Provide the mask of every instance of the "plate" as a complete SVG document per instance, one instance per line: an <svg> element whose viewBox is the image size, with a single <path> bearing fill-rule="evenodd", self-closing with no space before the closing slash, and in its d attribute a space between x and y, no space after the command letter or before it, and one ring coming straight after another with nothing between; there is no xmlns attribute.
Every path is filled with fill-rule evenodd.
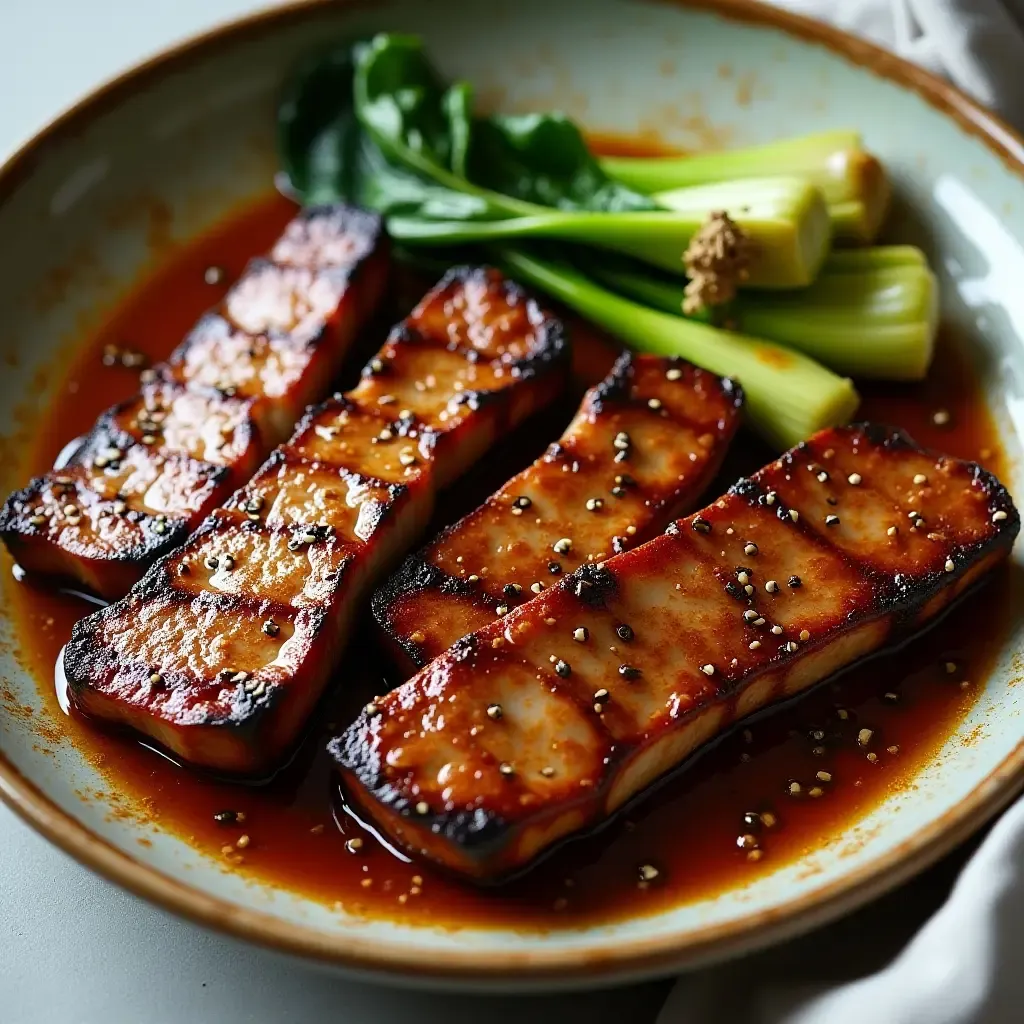
<svg viewBox="0 0 1024 1024"><path fill-rule="evenodd" d="M281 81L298 56L328 39L389 27L422 34L445 75L472 79L487 102L505 109L563 108L596 131L650 133L687 148L742 144L834 127L857 126L891 169L900 203L896 237L925 245L942 279L946 320L967 335L1011 462L1009 489L1024 495L1020 447L1024 366L1024 143L1008 128L947 85L896 58L833 30L744 0L697 5L619 0L520 0L491 3L483 19L474 0L344 3L330 0L293 5L237 22L169 51L96 92L43 131L0 171L0 237L4 242L0 297L6 325L0 341L0 463L8 491L24 478L19 455L78 338L169 250L265 192L275 173L273 109ZM1021 615L969 715L909 791L894 794L839 839L745 887L657 914L604 926L537 932L475 926L448 931L355 918L289 892L233 876L177 838L145 829L102 799L82 799L106 788L102 776L61 736L44 708L39 681L26 669L9 609L15 581L5 571L0 586L0 796L43 834L97 871L172 911L252 941L361 973L419 984L478 989L591 986L675 971L752 950L823 923L898 884L948 850L1011 799L1024 777L1024 687L1018 685L1024 623Z"/></svg>

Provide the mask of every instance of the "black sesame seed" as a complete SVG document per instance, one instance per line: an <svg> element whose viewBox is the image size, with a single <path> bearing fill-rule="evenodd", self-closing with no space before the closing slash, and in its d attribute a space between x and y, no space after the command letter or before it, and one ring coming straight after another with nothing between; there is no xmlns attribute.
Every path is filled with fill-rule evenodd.
<svg viewBox="0 0 1024 1024"><path fill-rule="evenodd" d="M237 811L233 810L222 810L214 813L213 818L218 824L225 825L233 824L237 821L238 815Z"/></svg>
<svg viewBox="0 0 1024 1024"><path fill-rule="evenodd" d="M788 582L788 586L792 588L798 588L802 586L802 581L800 577L796 575L794 575L789 578Z"/></svg>
<svg viewBox="0 0 1024 1024"><path fill-rule="evenodd" d="M641 670L629 664L623 664L619 666L618 672L622 678L631 681L641 677Z"/></svg>
<svg viewBox="0 0 1024 1024"><path fill-rule="evenodd" d="M549 573L556 576L561 574L563 570L561 565L558 563L553 561L548 563L548 569Z"/></svg>
<svg viewBox="0 0 1024 1024"><path fill-rule="evenodd" d="M531 499L525 496L521 496L516 498L513 503L514 507L526 510L531 507L532 503Z"/></svg>
<svg viewBox="0 0 1024 1024"><path fill-rule="evenodd" d="M692 521L691 525L693 530L700 533L707 534L711 532L711 525L707 520L700 516L696 516Z"/></svg>
<svg viewBox="0 0 1024 1024"><path fill-rule="evenodd" d="M571 674L571 666L565 661L560 659L556 662L554 667L557 675L562 678L568 678Z"/></svg>
<svg viewBox="0 0 1024 1024"><path fill-rule="evenodd" d="M619 498L623 498L627 493L625 488L620 486L616 486L611 489L611 493L613 497Z"/></svg>
<svg viewBox="0 0 1024 1024"><path fill-rule="evenodd" d="M621 624L616 627L616 635L622 640L626 642L631 642L635 636L633 629L627 624Z"/></svg>

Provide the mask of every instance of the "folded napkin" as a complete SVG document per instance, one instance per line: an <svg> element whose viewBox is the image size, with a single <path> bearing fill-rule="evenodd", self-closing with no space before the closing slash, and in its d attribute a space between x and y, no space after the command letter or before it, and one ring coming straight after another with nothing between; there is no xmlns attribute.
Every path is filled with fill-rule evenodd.
<svg viewBox="0 0 1024 1024"><path fill-rule="evenodd" d="M843 922L774 950L682 978L673 988L656 1024L918 1024L1022 1024L1024 1020L1024 799L1004 815L969 860L944 903L935 909L947 892L943 872ZM883 45L945 77L1019 128L1024 126L1024 0L775 0L778 6L824 20Z"/></svg>

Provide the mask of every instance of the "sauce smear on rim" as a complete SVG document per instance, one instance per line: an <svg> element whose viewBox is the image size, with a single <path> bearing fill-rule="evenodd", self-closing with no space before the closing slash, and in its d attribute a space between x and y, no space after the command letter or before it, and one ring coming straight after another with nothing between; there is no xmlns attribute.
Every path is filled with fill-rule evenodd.
<svg viewBox="0 0 1024 1024"><path fill-rule="evenodd" d="M155 827L182 837L232 870L371 916L436 924L494 924L533 927L575 926L652 912L741 885L828 843L844 844L844 831L891 792L913 786L916 772L935 755L973 703L1009 624L1010 573L1004 570L944 619L939 629L737 729L622 813L601 834L567 844L522 879L482 891L394 855L347 813L322 751L327 738L373 695L387 687L386 663L369 639L352 643L343 677L352 688L321 707L295 760L267 786L243 786L204 778L174 764L130 737L106 732L58 709L52 670L74 621L91 610L87 601L24 581L14 597L25 653L59 728L103 774L118 806ZM72 437L87 430L102 409L134 392L139 368L121 366L124 350L156 360L167 355L205 309L217 301L251 255L267 248L294 211L289 202L270 196L174 255L119 308L82 350L39 428L27 472L43 472ZM1002 476L1004 457L971 369L951 339L941 338L932 374L922 385L865 385L859 417L898 424L924 445L980 462ZM481 471L453 490L435 525L453 521L537 455L569 419L570 402L509 439ZM577 393L606 373L616 348L598 332L571 319ZM749 435L741 435L708 499L773 455ZM411 281L396 288L395 304L365 337L368 354L422 292L422 282ZM857 737L870 728L872 762ZM355 354L346 373L354 378L363 359ZM353 635L371 637L369 626Z"/></svg>

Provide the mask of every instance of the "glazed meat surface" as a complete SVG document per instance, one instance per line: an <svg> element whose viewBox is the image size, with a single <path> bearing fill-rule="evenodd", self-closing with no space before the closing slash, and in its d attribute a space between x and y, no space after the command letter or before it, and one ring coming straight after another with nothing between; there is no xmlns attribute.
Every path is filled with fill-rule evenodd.
<svg viewBox="0 0 1024 1024"><path fill-rule="evenodd" d="M918 449L902 432L861 424L822 432L736 485L722 498L639 548L580 569L537 597L467 637L396 690L374 701L331 747L347 796L397 844L476 880L492 880L522 869L560 839L599 824L641 790L733 723L917 632L1007 556L1019 528L1019 516L1007 492L994 477L976 465Z"/></svg>
<svg viewBox="0 0 1024 1024"><path fill-rule="evenodd" d="M144 372L140 394L104 413L65 466L36 479L9 498L0 513L0 537L27 572L70 580L109 600L122 596L160 555L180 545L210 511L253 474L267 454L288 436L305 407L325 395L356 335L373 313L384 290L389 256L379 217L345 205L307 209L290 222L268 257L253 260L217 309L205 315L167 362Z"/></svg>
<svg viewBox="0 0 1024 1024"><path fill-rule="evenodd" d="M742 397L738 385L680 361L625 353L602 383L589 391L567 431L535 463L509 481L476 510L443 532L438 539L409 558L373 597L374 616L398 662L409 674L446 650L457 640L524 602L583 564L599 561L646 541L694 504L717 471L738 425Z"/></svg>
<svg viewBox="0 0 1024 1024"><path fill-rule="evenodd" d="M227 773L264 775L277 767L294 746L306 720L335 671L351 625L371 589L417 539L432 514L436 493L477 461L499 437L563 391L569 355L561 325L515 285L490 269L452 270L391 335L354 390L309 412L288 443L276 450L251 481L206 520L184 547L160 560L126 598L78 623L63 658L71 699L83 712L145 733L188 763Z"/></svg>

